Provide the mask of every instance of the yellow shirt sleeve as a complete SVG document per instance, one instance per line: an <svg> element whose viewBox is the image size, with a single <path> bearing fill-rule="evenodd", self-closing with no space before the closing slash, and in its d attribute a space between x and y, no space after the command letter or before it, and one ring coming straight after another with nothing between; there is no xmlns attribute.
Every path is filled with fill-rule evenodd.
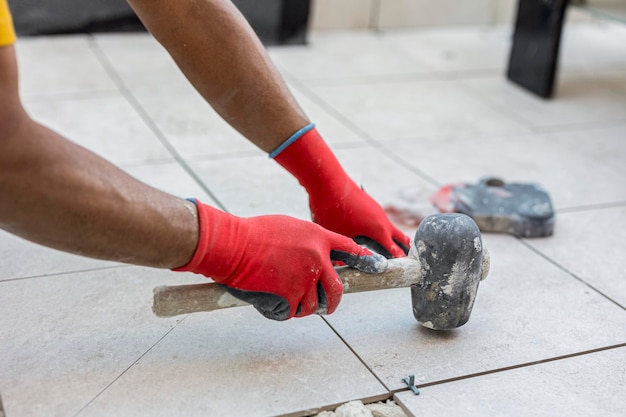
<svg viewBox="0 0 626 417"><path fill-rule="evenodd" d="M7 2L7 0L0 0L0 47L8 45L14 43L16 38L11 15Z"/></svg>

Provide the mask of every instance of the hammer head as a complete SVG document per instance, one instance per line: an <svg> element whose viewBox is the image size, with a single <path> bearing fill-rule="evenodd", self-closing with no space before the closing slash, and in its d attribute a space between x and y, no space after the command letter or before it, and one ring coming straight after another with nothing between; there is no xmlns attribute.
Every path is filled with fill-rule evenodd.
<svg viewBox="0 0 626 417"><path fill-rule="evenodd" d="M479 228L471 218L463 214L435 214L424 219L417 230L410 254L420 260L422 271L422 280L411 288L414 317L425 327L437 330L447 330L462 326L469 319L481 278L484 249Z"/></svg>

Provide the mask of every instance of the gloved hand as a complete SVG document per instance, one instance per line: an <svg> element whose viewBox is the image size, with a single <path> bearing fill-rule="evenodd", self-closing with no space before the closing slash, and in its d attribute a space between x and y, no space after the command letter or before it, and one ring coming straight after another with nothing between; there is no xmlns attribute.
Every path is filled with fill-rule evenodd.
<svg viewBox="0 0 626 417"><path fill-rule="evenodd" d="M359 246L347 237L329 231L313 223L279 215L244 218L237 217L196 201L199 225L199 243L192 259L188 264L174 270L189 271L201 274L227 286L231 294L253 305L266 317L275 320L285 320L292 317L302 317L316 312L329 314L335 311L342 297L343 286L330 261L337 260L362 271L371 273L382 272L387 264L383 257Z"/></svg>
<svg viewBox="0 0 626 417"><path fill-rule="evenodd" d="M313 220L325 228L352 238L358 243L367 245L388 258L406 256L410 245L410 238L392 225L382 207L352 180L347 175L330 149L323 140L315 128L309 125L286 142L270 155L281 165L294 175L309 194L309 203Z"/></svg>

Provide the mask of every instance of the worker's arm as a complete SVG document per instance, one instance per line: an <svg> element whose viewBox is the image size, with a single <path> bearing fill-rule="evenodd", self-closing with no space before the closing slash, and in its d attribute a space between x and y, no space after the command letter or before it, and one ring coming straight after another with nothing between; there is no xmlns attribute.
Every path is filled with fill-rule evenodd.
<svg viewBox="0 0 626 417"><path fill-rule="evenodd" d="M407 252L410 239L391 224L381 207L348 177L334 155L316 131L302 131L310 122L289 91L280 75L268 57L264 48L245 19L229 0L128 0L147 28L168 51L189 80L210 105L232 126L257 146L268 153L297 178L307 191L314 221L326 228L367 243L388 256L402 256Z"/></svg>
<svg viewBox="0 0 626 417"><path fill-rule="evenodd" d="M341 299L342 285L331 264L332 259L372 272L379 270L380 260L348 238L331 232L311 223L283 216L242 219L202 204L177 198L145 185L96 155L32 120L23 109L18 94L17 70L13 45L0 48L0 228L29 240L54 248L86 256L128 263L196 272L228 285L237 296L253 304L267 317L281 320L318 311L333 312Z"/></svg>
<svg viewBox="0 0 626 417"><path fill-rule="evenodd" d="M0 228L32 241L58 249L91 257L151 266L172 268L185 264L191 258L196 246L198 231L194 204L159 191L140 182L93 153L69 141L53 131L35 122L27 115L20 102L14 46L5 46L0 49Z"/></svg>
<svg viewBox="0 0 626 417"><path fill-rule="evenodd" d="M0 139L0 227L15 234L50 247L86 256L128 263L196 272L228 286L234 295L252 304L266 317L277 320L309 315L316 312L331 313L338 307L343 291L342 285L330 261L336 260L369 272L381 272L381 260L346 237L329 231L312 223L284 216L271 216L240 218L200 203L195 204L163 193L136 180L92 153L66 140L57 134L25 117L13 134Z"/></svg>
<svg viewBox="0 0 626 417"><path fill-rule="evenodd" d="M309 121L292 96L280 75L268 57L263 46L247 22L230 0L127 0L151 33L167 50L190 82L220 116L243 135L264 151L271 152L283 141Z"/></svg>
<svg viewBox="0 0 626 417"><path fill-rule="evenodd" d="M0 227L10 232L32 241L62 250L86 256L136 264L170 268L182 265L191 258L196 242L197 229L193 204L166 194L141 183L89 151L69 141L47 128L25 117L18 125L13 135L0 137Z"/></svg>

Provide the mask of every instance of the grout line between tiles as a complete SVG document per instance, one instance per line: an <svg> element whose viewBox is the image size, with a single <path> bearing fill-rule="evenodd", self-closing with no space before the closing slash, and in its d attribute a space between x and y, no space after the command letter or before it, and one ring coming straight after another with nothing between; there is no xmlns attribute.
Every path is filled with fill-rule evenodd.
<svg viewBox="0 0 626 417"><path fill-rule="evenodd" d="M463 82L468 80L460 77L457 79L450 79L458 82L459 86L493 110L497 111L522 124L532 132L536 134L547 133L555 133L563 131L568 131L576 129L590 129L604 127L623 123L626 119L619 118L603 121L596 121L579 123L561 124L546 126L540 126L534 125L532 121L525 118L510 110L506 106L504 111L497 103L493 102L470 86ZM511 83L512 86L520 89L522 88ZM529 91L521 90L530 95ZM555 98L558 99L558 94Z"/></svg>
<svg viewBox="0 0 626 417"><path fill-rule="evenodd" d="M477 79L493 78L500 75L500 71L493 69L450 70L445 71L428 68L425 68L424 72L409 73L403 74L385 74L349 76L310 78L299 79L292 74L289 74L289 81L299 81L315 87L350 86L368 85L375 84L391 84L412 82L453 81L459 82ZM284 68L280 68L283 75L288 74ZM425 65L416 61L415 65ZM404 53L398 50L399 54Z"/></svg>
<svg viewBox="0 0 626 417"><path fill-rule="evenodd" d="M108 266L95 268L91 268L76 270L59 272L47 274L36 275L23 277L4 279L0 279L0 285L5 282L10 282L26 280L35 279L45 278L57 276L77 274L96 271L108 270L112 269L127 268L131 265L115 265L113 266Z"/></svg>
<svg viewBox="0 0 626 417"><path fill-rule="evenodd" d="M363 359L359 355L350 345L336 329L327 321L325 317L320 316L322 319L336 335L364 366L374 377L388 392L392 394L393 392L375 373Z"/></svg>
<svg viewBox="0 0 626 417"><path fill-rule="evenodd" d="M171 156L169 157L157 158L134 161L124 162L117 164L118 167L126 169L138 167L163 165L170 164L175 164L179 163Z"/></svg>
<svg viewBox="0 0 626 417"><path fill-rule="evenodd" d="M416 415L412 413L402 401L398 399L398 397L394 394L392 398L395 403L402 409L407 416L412 417L417 417Z"/></svg>
<svg viewBox="0 0 626 417"><path fill-rule="evenodd" d="M253 157L266 156L255 150L253 151L232 151L220 153L200 155L194 156L185 157L186 160L192 162L215 161L242 158Z"/></svg>
<svg viewBox="0 0 626 417"><path fill-rule="evenodd" d="M169 141L165 135L158 127L125 84L97 43L94 37L90 36L89 41L89 45L99 61L113 81L118 87L121 93L142 119L147 126L162 144L191 178L196 182L198 186L212 198L217 206L224 211L228 211L224 205L196 173Z"/></svg>
<svg viewBox="0 0 626 417"><path fill-rule="evenodd" d="M429 72L406 74L381 74L373 75L345 76L321 78L306 78L301 80L291 74L289 77L289 82L293 82L297 81L309 85L317 87L352 86L379 84L391 84L411 82L420 82L445 81L451 79L445 74L429 71ZM287 70L281 69L281 74L287 74Z"/></svg>
<svg viewBox="0 0 626 417"><path fill-rule="evenodd" d="M22 96L25 102L30 103L43 103L53 101L61 101L70 100L74 101L98 99L119 97L120 90L104 89L99 90L95 89L94 90L70 92L43 93L22 93Z"/></svg>
<svg viewBox="0 0 626 417"><path fill-rule="evenodd" d="M606 294L595 287L568 269L533 246L525 240L518 237L518 240L525 246L529 249L569 275L580 282L585 285L589 288L612 303L624 310L626 310L626 306L621 305L620 303L610 297Z"/></svg>
<svg viewBox="0 0 626 417"><path fill-rule="evenodd" d="M498 105L497 103L493 102L473 88L468 85L464 82L466 80L457 80L457 85L461 88L468 94L475 98L498 113L509 118L510 119L519 123L524 127L530 130L531 132L536 133L533 126L531 121L526 119L515 112L509 109L505 105L505 110L503 110L503 106Z"/></svg>
<svg viewBox="0 0 626 417"><path fill-rule="evenodd" d="M457 377L449 378L417 385L418 388L422 388L474 378L482 376L504 372L557 361L578 357L610 350L624 348L626 347L626 343L620 343L620 344L603 347L575 353L563 355L546 359L539 360L490 370ZM398 389L391 391L394 395L398 393L408 391L408 389Z"/></svg>
<svg viewBox="0 0 626 417"><path fill-rule="evenodd" d="M623 125L626 119L619 118L597 122L593 122L562 124L547 126L537 126L514 112L508 111L502 111L501 107L491 101L463 82L475 78L489 78L494 76L494 72L490 70L473 70L471 71L462 71L448 72L436 71L426 74L414 74L395 76L390 80L387 76L374 76L348 80L336 79L315 79L301 80L290 74L290 81L305 95L330 112L347 127L354 131L370 143L380 143L356 127L355 127L326 102L309 89L309 84L320 87L340 85L363 85L381 83L433 81L446 81L455 82L469 94L492 109L509 118L519 123L528 130L524 135L533 135L566 132L584 129L589 130ZM417 171L417 175L423 175Z"/></svg>
<svg viewBox="0 0 626 417"><path fill-rule="evenodd" d="M303 410L301 410L273 416L271 417L309 417L314 416L324 411L331 411L346 403L346 401L336 403L328 404L319 407ZM393 398L393 393L389 392L387 394L368 397L358 398L353 399L348 401L361 401L365 404L389 400ZM406 414L413 416L410 412Z"/></svg>
<svg viewBox="0 0 626 417"><path fill-rule="evenodd" d="M558 209L556 210L556 214L563 214L583 212L590 211L608 209L621 208L626 206L626 201L617 201L619 202L605 203L595 204L580 206L569 207Z"/></svg>
<svg viewBox="0 0 626 417"><path fill-rule="evenodd" d="M318 316L323 320L330 329L342 342L381 385L387 392L384 394L375 395L367 397L358 398L352 399L361 401L365 404L372 402L377 402L392 399L394 392L387 387L384 383L363 360L358 354L336 330L325 318L323 315ZM347 402L343 401L339 403L327 404L315 409L305 410L301 410L275 416L276 417L299 417L310 416L325 411L331 411Z"/></svg>
<svg viewBox="0 0 626 417"><path fill-rule="evenodd" d="M529 127L536 133L558 133L571 131L575 132L583 130L589 130L622 126L626 121L624 118L616 118L618 119L580 123L561 124L548 126L535 126Z"/></svg>
<svg viewBox="0 0 626 417"><path fill-rule="evenodd" d="M161 337L149 348L134 361L116 377L99 392L78 411L73 417L75 417L79 415L110 387L117 381L129 370L136 364L165 338L185 320L188 317L186 316L179 321L175 324Z"/></svg>

